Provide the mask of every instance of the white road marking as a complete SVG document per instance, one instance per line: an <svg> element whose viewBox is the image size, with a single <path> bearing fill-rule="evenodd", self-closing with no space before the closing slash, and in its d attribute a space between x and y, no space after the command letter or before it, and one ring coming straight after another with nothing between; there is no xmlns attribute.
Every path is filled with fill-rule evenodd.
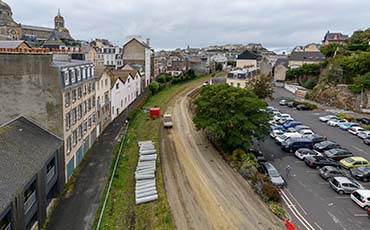
<svg viewBox="0 0 370 230"><path fill-rule="evenodd" d="M328 182L320 182L317 184L324 185L328 185L330 183Z"/></svg>
<svg viewBox="0 0 370 230"><path fill-rule="evenodd" d="M305 172L307 173L320 173L316 170L309 170L307 171Z"/></svg>
<svg viewBox="0 0 370 230"><path fill-rule="evenodd" d="M336 199L351 199L351 197L349 196L335 196Z"/></svg>
<svg viewBox="0 0 370 230"><path fill-rule="evenodd" d="M366 153L367 155L367 152L362 149L355 146L352 147L358 151L363 152L361 153Z"/></svg>
<svg viewBox="0 0 370 230"><path fill-rule="evenodd" d="M365 214L354 214L354 216L359 217L368 217L368 215L364 213Z"/></svg>
<svg viewBox="0 0 370 230"><path fill-rule="evenodd" d="M305 163L302 161L298 161L298 160L294 162L297 164Z"/></svg>
<svg viewBox="0 0 370 230"><path fill-rule="evenodd" d="M286 189L286 190L292 198L301 209L304 213L306 216L307 214L307 213L303 207L301 205L296 199L293 195L289 190L290 189Z"/></svg>
<svg viewBox="0 0 370 230"><path fill-rule="evenodd" d="M314 224L321 230L324 230L320 225L315 222Z"/></svg>
<svg viewBox="0 0 370 230"><path fill-rule="evenodd" d="M288 206L288 207L291 211L293 214L298 220L305 228L305 229L310 230L316 230L310 224L302 215L293 204L292 202L284 192L283 190L280 190L282 195L282 197L284 201Z"/></svg>

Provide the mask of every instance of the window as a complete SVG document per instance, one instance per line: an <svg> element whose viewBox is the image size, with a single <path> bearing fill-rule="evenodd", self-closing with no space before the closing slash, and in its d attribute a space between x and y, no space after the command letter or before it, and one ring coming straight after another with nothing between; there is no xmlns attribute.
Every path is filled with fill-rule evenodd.
<svg viewBox="0 0 370 230"><path fill-rule="evenodd" d="M64 98L65 102L65 107L68 107L70 104L70 92L65 92Z"/></svg>
<svg viewBox="0 0 370 230"><path fill-rule="evenodd" d="M90 111L92 107L91 98L90 98L86 101L88 101L88 105L87 108L88 106L88 111Z"/></svg>
<svg viewBox="0 0 370 230"><path fill-rule="evenodd" d="M98 91L99 89L99 82L96 82L96 87Z"/></svg>
<svg viewBox="0 0 370 230"><path fill-rule="evenodd" d="M79 86L77 91L78 97L79 100L82 96L82 88L80 87Z"/></svg>
<svg viewBox="0 0 370 230"><path fill-rule="evenodd" d="M105 92L104 97L104 102L105 104L109 103L109 97L108 92Z"/></svg>
<svg viewBox="0 0 370 230"><path fill-rule="evenodd" d="M103 80L101 80L101 88L103 88Z"/></svg>
<svg viewBox="0 0 370 230"><path fill-rule="evenodd" d="M78 140L81 140L83 136L83 130L82 125L79 125L78 130Z"/></svg>
<svg viewBox="0 0 370 230"><path fill-rule="evenodd" d="M88 93L91 93L92 89L92 84L90 82L88 85Z"/></svg>
<svg viewBox="0 0 370 230"><path fill-rule="evenodd" d="M80 105L82 104L78 105L77 110L77 119L80 120L82 116L82 105Z"/></svg>
<svg viewBox="0 0 370 230"><path fill-rule="evenodd" d="M72 102L73 104L76 100L77 95L75 94L77 94L76 89L73 89L72 92Z"/></svg>
<svg viewBox="0 0 370 230"><path fill-rule="evenodd" d="M119 83L116 83L116 89L119 89Z"/></svg>
<svg viewBox="0 0 370 230"><path fill-rule="evenodd" d="M83 102L79 105L81 106L81 112L83 116L86 112L85 102Z"/></svg>
<svg viewBox="0 0 370 230"><path fill-rule="evenodd" d="M114 106L112 106L112 115L114 115Z"/></svg>
<svg viewBox="0 0 370 230"><path fill-rule="evenodd" d="M95 107L95 98L93 96L91 99L92 103L92 107Z"/></svg>
<svg viewBox="0 0 370 230"><path fill-rule="evenodd" d="M83 124L83 133L85 134L87 131L87 122L86 120Z"/></svg>
<svg viewBox="0 0 370 230"><path fill-rule="evenodd" d="M89 79L91 75L91 71L89 66L87 69L87 79Z"/></svg>
<svg viewBox="0 0 370 230"><path fill-rule="evenodd" d="M86 83L83 87L83 95L85 96L87 93L87 87Z"/></svg>
<svg viewBox="0 0 370 230"><path fill-rule="evenodd" d="M95 91L95 83L92 83L92 91Z"/></svg>
<svg viewBox="0 0 370 230"><path fill-rule="evenodd" d="M70 129L71 125L71 115L69 111L66 115L65 122L66 131L68 131Z"/></svg>
<svg viewBox="0 0 370 230"><path fill-rule="evenodd" d="M82 68L81 72L82 70L82 77L84 81L86 78L86 69L84 68Z"/></svg>
<svg viewBox="0 0 370 230"><path fill-rule="evenodd" d="M76 69L76 71L77 81L81 81L81 73L80 69Z"/></svg>
<svg viewBox="0 0 370 230"><path fill-rule="evenodd" d="M105 86L108 86L108 79L105 79Z"/></svg>
<svg viewBox="0 0 370 230"><path fill-rule="evenodd" d="M72 136L72 144L74 147L77 143L77 129L73 131Z"/></svg>
<svg viewBox="0 0 370 230"><path fill-rule="evenodd" d="M94 75L94 69L95 68L91 67L91 76L93 79Z"/></svg>
<svg viewBox="0 0 370 230"><path fill-rule="evenodd" d="M64 82L65 86L68 86L70 83L69 72L67 71L62 72L64 73Z"/></svg>
<svg viewBox="0 0 370 230"><path fill-rule="evenodd" d="M123 100L121 98L121 107L123 107Z"/></svg>
<svg viewBox="0 0 370 230"><path fill-rule="evenodd" d="M89 117L88 122L88 127L90 130L92 123L92 117Z"/></svg>
<svg viewBox="0 0 370 230"><path fill-rule="evenodd" d="M97 99L97 105L100 106L100 96L98 96Z"/></svg>
<svg viewBox="0 0 370 230"><path fill-rule="evenodd" d="M70 153L71 151L71 137L70 135L67 139L66 143L67 153Z"/></svg>
<svg viewBox="0 0 370 230"><path fill-rule="evenodd" d="M76 123L77 119L77 112L76 108L73 108L72 113L72 124L74 125Z"/></svg>
<svg viewBox="0 0 370 230"><path fill-rule="evenodd" d="M74 72L74 70L70 70L71 84L72 82L72 84L76 82L75 70Z"/></svg>
<svg viewBox="0 0 370 230"><path fill-rule="evenodd" d="M92 116L92 122L95 123L96 121L96 117L95 112Z"/></svg>

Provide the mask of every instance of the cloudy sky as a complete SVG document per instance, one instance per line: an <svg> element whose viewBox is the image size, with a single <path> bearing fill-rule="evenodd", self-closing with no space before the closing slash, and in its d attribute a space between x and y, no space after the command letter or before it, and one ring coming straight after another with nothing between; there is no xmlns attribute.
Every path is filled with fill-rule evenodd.
<svg viewBox="0 0 370 230"><path fill-rule="evenodd" d="M267 47L276 49L304 45L311 42L319 43L327 30L344 32L351 35L354 30L370 28L370 1L364 0L210 0L88 0L3 0L12 7L14 19L18 22L23 24L53 27L53 19L59 7L73 38L88 40L95 38L106 38L119 45L123 43L127 35L136 34L151 38L151 45L156 49L169 49L179 47L183 48L189 45L193 47L204 47L210 45L234 43L240 43L244 44L252 42L261 43Z"/></svg>

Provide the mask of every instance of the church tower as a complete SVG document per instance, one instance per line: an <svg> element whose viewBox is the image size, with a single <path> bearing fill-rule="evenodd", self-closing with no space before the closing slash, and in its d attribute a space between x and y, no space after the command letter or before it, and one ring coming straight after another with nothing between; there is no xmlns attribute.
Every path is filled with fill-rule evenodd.
<svg viewBox="0 0 370 230"><path fill-rule="evenodd" d="M58 32L63 32L65 30L64 23L64 18L61 16L60 11L58 8L58 12L57 16L55 16L54 20L55 30L60 31Z"/></svg>

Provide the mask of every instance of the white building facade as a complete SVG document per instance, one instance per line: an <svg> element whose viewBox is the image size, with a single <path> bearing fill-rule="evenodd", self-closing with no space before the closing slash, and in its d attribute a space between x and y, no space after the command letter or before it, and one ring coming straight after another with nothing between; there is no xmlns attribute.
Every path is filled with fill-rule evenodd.
<svg viewBox="0 0 370 230"><path fill-rule="evenodd" d="M95 78L96 100L96 132L97 138L101 134L111 121L111 77L112 73L108 68L104 67L96 67L95 72Z"/></svg>

